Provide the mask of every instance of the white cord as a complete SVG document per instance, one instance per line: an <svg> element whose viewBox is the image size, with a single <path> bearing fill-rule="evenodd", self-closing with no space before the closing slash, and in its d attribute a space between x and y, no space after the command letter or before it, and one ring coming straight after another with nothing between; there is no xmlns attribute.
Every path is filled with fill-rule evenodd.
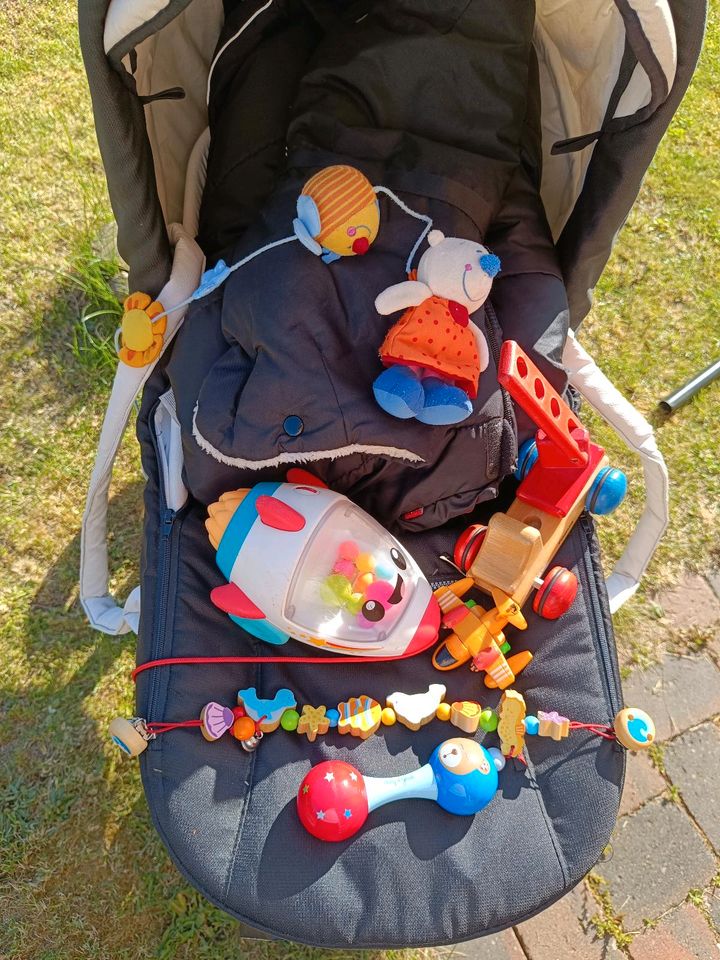
<svg viewBox="0 0 720 960"><path fill-rule="evenodd" d="M204 273L199 286L190 297L177 304L152 318L153 323L186 305L205 296L224 283L228 276L260 255L272 249L291 242L298 241L297 237L293 235L267 244L249 254L236 263L229 267L222 260L211 270ZM210 284L203 283L203 277L214 272L221 263L224 265L222 270L218 272L218 281Z"/></svg>
<svg viewBox="0 0 720 960"><path fill-rule="evenodd" d="M425 238L433 226L433 220L428 216L413 210L408 206L390 189L383 186L376 186L374 189L376 193L381 193L386 195L392 200L406 213L414 218L425 222L426 225L409 254L406 264L406 274L410 272L412 262L417 251Z"/></svg>
<svg viewBox="0 0 720 960"><path fill-rule="evenodd" d="M275 0L267 0L267 2L252 15L240 28L233 36L228 39L215 56L210 66L207 83L206 102L209 106L211 82L215 67L217 63L226 50L235 40L239 38L255 19L272 5Z"/></svg>
<svg viewBox="0 0 720 960"><path fill-rule="evenodd" d="M228 276L260 255L281 246L299 239L295 234L269 243L249 254L236 263L229 267L221 260L210 270L203 273L200 284L191 296L158 314L152 318L152 324L196 300L201 299L225 282ZM373 187L375 192L385 194L405 212L412 217L422 221L426 224L410 252L406 264L406 273L409 273L414 256L433 225L432 218L411 209L390 189L382 186ZM121 328L115 332L115 344L118 351Z"/></svg>

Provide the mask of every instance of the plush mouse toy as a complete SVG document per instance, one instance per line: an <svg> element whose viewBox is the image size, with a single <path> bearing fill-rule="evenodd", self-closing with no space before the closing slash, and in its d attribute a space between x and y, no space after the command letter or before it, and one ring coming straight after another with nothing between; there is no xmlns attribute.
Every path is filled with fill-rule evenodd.
<svg viewBox="0 0 720 960"><path fill-rule="evenodd" d="M428 236L429 247L419 262L416 278L391 286L378 295L374 305L382 316L406 310L388 333L379 351L381 361L387 369L376 378L373 387L376 400L385 411L398 418L418 420L431 425L455 424L472 414L472 401L477 395L479 375L488 365L488 347L484 336L469 317L482 306L490 291L493 279L500 270L500 260L478 242L457 238L446 238L442 232L433 229Z"/></svg>

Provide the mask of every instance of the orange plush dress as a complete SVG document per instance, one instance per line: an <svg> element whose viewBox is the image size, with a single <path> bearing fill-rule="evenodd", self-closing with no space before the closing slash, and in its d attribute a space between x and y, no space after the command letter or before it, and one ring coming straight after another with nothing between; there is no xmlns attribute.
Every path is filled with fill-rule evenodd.
<svg viewBox="0 0 720 960"><path fill-rule="evenodd" d="M464 390L471 399L476 398L480 372L477 345L473 332L469 325L469 315L467 309L461 304L432 295L418 306L409 308L391 328L380 348L380 359L387 368L396 364L421 367Z"/></svg>

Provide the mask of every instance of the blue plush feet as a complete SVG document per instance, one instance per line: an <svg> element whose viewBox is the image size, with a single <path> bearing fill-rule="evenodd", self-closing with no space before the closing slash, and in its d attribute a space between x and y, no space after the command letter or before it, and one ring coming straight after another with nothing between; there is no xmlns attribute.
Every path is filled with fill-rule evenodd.
<svg viewBox="0 0 720 960"><path fill-rule="evenodd" d="M416 415L418 421L431 425L448 425L458 423L466 419L472 412L472 404L465 391L438 378L430 377L421 381L424 392L424 403L422 408Z"/></svg>
<svg viewBox="0 0 720 960"><path fill-rule="evenodd" d="M377 378L372 386L376 400L380 407L391 415L401 419L410 419L419 416L423 408L424 400L424 389L419 377L414 371L407 367L397 365L384 370Z"/></svg>

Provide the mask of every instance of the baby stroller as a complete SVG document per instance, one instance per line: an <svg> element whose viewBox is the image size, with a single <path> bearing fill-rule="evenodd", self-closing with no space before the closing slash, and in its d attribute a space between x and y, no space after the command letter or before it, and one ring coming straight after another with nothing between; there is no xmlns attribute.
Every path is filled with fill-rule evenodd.
<svg viewBox="0 0 720 960"><path fill-rule="evenodd" d="M301 466L359 504L398 536L435 586L457 576L442 560L468 523L485 520L511 495L518 452L534 426L496 381L500 340L516 340L553 387L596 408L643 460L646 509L614 572L604 580L592 518L583 513L556 558L578 576L579 593L563 619L549 622L527 608L527 646L536 656L515 684L528 700L589 722L608 723L623 705L610 614L633 594L667 522L667 476L648 424L612 387L574 337L652 155L689 82L701 46L705 0L530 0L372 3L368 0L80 0L80 31L101 151L131 285L166 307L164 330L140 365L119 363L82 522L81 599L92 626L107 633L138 632L138 664L165 658L264 655L269 648L228 620L207 598L220 579L205 528L208 506L226 491L284 479L285 469ZM584 730L558 743L537 739L524 766L507 764L498 796L476 818L450 817L431 804L404 802L388 807L348 843L320 844L303 832L294 813L295 793L311 762L342 757L380 778L415 768L439 742L432 723L414 732L398 724L366 740L272 734L250 753L226 738L210 745L191 728L152 738L141 757L143 783L155 825L177 867L208 899L247 924L273 936L328 947L382 948L449 944L502 930L540 912L578 883L597 861L615 824L624 774L624 751ZM458 425L435 426L389 417L372 399L378 349L389 324L373 308L377 293L400 279L421 227L415 213L447 234L484 243L504 265L480 320L491 349L471 416ZM207 665L170 665L137 675L137 716L159 724L186 721L210 701L232 702L238 689L253 686L265 696L290 687L300 704L330 704L365 693L381 702L390 691L420 691L437 678L427 655L390 663ZM379 194L380 230L369 254L326 264L297 242L269 249L193 301L205 269L236 264L290 232L298 196L310 177L332 164L349 164L387 192ZM121 606L109 595L106 526L108 488L120 436L141 390L138 426L146 484L141 586ZM478 699L478 676L462 669L447 682L459 702ZM500 695L479 687L491 705Z"/></svg>

